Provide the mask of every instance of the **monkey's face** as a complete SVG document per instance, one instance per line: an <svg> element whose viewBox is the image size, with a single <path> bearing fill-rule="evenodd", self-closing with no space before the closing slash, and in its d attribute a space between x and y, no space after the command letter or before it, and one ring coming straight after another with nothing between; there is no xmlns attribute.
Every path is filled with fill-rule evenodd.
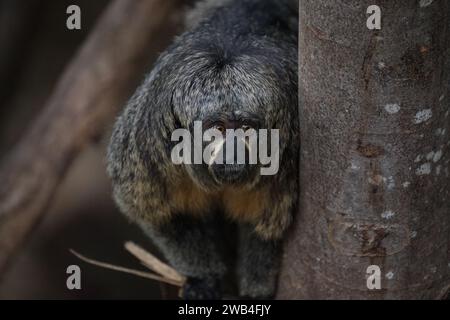
<svg viewBox="0 0 450 320"><path fill-rule="evenodd" d="M207 122L206 130L206 137L208 137L208 133L214 134L213 130L221 134L216 136L210 145L211 155L207 153L205 158L208 169L213 179L220 185L235 184L253 184L258 176L257 171L258 167L257 158L252 162L252 156L256 154L257 150L250 145L252 139L257 142L257 131L259 126L258 122L253 119L242 119L232 118L234 119L219 120L212 123Z"/></svg>
<svg viewBox="0 0 450 320"><path fill-rule="evenodd" d="M292 51L292 57L287 57L274 46L241 50L239 54L203 47L194 47L186 52L180 45L180 52L172 62L167 73L171 81L166 87L170 89L169 102L171 107L169 116L176 119L174 127L188 129L200 148L195 157L194 152L186 158L198 158L185 166L192 180L205 189L215 190L232 185L251 187L258 183L263 175L275 175L278 171L278 164L286 144L295 130L295 112L297 112L297 73L292 71L292 66L296 64L296 46ZM211 139L201 139L199 144L195 132L195 122L201 122L201 132L214 128L217 134L211 134ZM261 130L266 130L267 139L262 144L265 149L260 148ZM272 130L278 130L279 140L272 139ZM228 130L236 130L237 136L228 134ZM275 59L277 51L284 59ZM265 173L266 166L273 170Z"/></svg>
<svg viewBox="0 0 450 320"><path fill-rule="evenodd" d="M193 141L194 149L201 146L201 165L195 158L195 154L192 155L194 164L188 166L188 171L192 179L200 185L209 189L218 189L228 186L242 186L252 188L259 180L260 176L259 171L260 165L258 157L258 133L262 121L255 116L245 115L241 112L233 112L230 114L217 114L206 117L201 121L195 123L202 128L202 141ZM195 124L192 131L194 140L199 139L198 127L196 131Z"/></svg>

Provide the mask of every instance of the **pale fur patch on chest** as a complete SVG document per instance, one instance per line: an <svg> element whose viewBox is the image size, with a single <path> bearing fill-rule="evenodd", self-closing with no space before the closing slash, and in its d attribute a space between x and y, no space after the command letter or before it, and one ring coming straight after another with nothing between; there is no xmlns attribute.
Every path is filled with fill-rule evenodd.
<svg viewBox="0 0 450 320"><path fill-rule="evenodd" d="M209 213L220 198L217 194L213 194L207 193L199 187L189 179L185 177L182 182L173 187L169 194L170 198L169 201L171 209L178 212L195 215L201 215Z"/></svg>
<svg viewBox="0 0 450 320"><path fill-rule="evenodd" d="M254 222L259 219L266 209L269 201L269 194L267 189L249 190L245 190L229 187L231 188L226 188L222 194L222 204L223 204L225 213L233 219L237 221L246 222Z"/></svg>
<svg viewBox="0 0 450 320"><path fill-rule="evenodd" d="M189 179L184 179L182 183L177 185L170 193L170 206L172 210L177 212L195 215L214 214L212 211L220 209L229 217L234 220L242 222L254 222L262 215L268 206L270 194L267 189L247 190L242 188L228 187L220 191L212 193L205 192Z"/></svg>

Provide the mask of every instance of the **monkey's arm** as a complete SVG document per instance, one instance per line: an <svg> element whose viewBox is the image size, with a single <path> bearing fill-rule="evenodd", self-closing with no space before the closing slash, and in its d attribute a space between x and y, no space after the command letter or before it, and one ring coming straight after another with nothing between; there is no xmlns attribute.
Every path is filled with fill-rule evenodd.
<svg viewBox="0 0 450 320"><path fill-rule="evenodd" d="M275 293L278 273L279 271L283 237L292 220L292 216L297 198L298 179L294 176L288 174L296 171L293 169L296 164L295 156L293 155L283 162L284 167L280 173L280 179L277 183L273 182L273 189L271 193L271 204L260 218L252 223L252 225L244 224L240 226L238 254L238 265L239 287L240 295L255 298L272 298Z"/></svg>
<svg viewBox="0 0 450 320"><path fill-rule="evenodd" d="M238 262L239 294L244 297L269 299L273 297L276 288L276 284L279 267L279 260L281 249L281 240L271 240L263 239L254 231L254 227L247 225L240 226L240 233L238 253Z"/></svg>
<svg viewBox="0 0 450 320"><path fill-rule="evenodd" d="M163 252L165 257L174 268L182 274L189 277L183 291L183 298L188 299L221 299L220 280L226 271L226 267L222 260L220 250L217 245L219 236L217 227L213 218L199 218L181 214L173 217L170 222L157 226L141 221L140 224L143 229L159 248Z"/></svg>

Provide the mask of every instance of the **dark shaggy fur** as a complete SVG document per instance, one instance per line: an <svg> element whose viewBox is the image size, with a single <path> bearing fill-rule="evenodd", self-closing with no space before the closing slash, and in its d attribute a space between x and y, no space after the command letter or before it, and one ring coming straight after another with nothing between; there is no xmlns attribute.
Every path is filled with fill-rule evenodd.
<svg viewBox="0 0 450 320"><path fill-rule="evenodd" d="M214 223L216 213L222 213L241 225L237 263L241 296L268 297L274 294L278 265L279 241L290 222L298 191L298 157L299 143L297 81L297 50L298 6L295 0L211 0L200 3L196 9L188 15L190 29L179 37L159 58L153 70L139 87L115 125L108 153L108 170L113 182L115 198L122 212L138 222L159 247L169 262L180 272L189 278L185 291L185 298L220 298L220 279L227 270L217 243L228 241L216 231L221 226ZM217 118L228 118L236 115L257 121L262 128L275 128L280 130L280 171L274 176L252 175L238 185L217 183L203 166L193 165L175 166L170 157L174 144L171 140L171 133L178 128L192 129L193 122Z"/></svg>

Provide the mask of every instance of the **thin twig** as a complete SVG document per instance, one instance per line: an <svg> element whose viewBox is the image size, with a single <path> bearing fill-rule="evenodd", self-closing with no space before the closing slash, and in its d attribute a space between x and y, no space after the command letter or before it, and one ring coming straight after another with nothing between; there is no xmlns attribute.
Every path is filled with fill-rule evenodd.
<svg viewBox="0 0 450 320"><path fill-rule="evenodd" d="M136 270L99 261L92 259L82 255L74 250L70 249L70 252L78 258L87 263L100 267L120 272L131 274L137 276L170 284L175 286L182 287L184 283L180 281L176 281L172 279L165 278L165 277L142 271Z"/></svg>
<svg viewBox="0 0 450 320"><path fill-rule="evenodd" d="M170 280L175 281L179 283L184 283L187 279L182 275L180 274L174 269L168 265L162 262L157 258L136 244L130 241L125 243L125 247L127 251L128 251L134 256L141 261L142 264L151 270Z"/></svg>

